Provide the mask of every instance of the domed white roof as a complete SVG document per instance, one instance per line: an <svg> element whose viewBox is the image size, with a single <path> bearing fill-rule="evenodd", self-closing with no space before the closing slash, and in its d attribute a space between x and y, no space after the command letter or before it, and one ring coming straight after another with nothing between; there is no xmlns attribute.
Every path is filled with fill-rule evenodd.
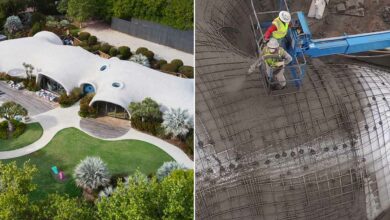
<svg viewBox="0 0 390 220"><path fill-rule="evenodd" d="M34 36L34 37L44 39L49 42L54 43L52 44L63 45L63 43L61 39L55 34L51 32L47 31L43 31L36 33Z"/></svg>

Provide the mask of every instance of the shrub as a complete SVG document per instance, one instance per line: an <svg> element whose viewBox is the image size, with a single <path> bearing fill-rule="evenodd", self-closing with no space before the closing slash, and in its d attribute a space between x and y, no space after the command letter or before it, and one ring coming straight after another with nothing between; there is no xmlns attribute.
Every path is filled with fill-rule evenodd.
<svg viewBox="0 0 390 220"><path fill-rule="evenodd" d="M16 138L18 137L25 132L26 126L27 125L19 121L15 120L11 120L11 122L13 125L15 130L12 133L12 138Z"/></svg>
<svg viewBox="0 0 390 220"><path fill-rule="evenodd" d="M67 107L71 106L75 103L80 99L82 95L82 89L77 87L73 89L72 90L69 96L65 93L61 94L59 98L59 103L61 106L62 107Z"/></svg>
<svg viewBox="0 0 390 220"><path fill-rule="evenodd" d="M150 65L149 61L147 57L141 54L137 54L133 56L132 56L130 60L131 61L142 65L148 67L150 67Z"/></svg>
<svg viewBox="0 0 390 220"><path fill-rule="evenodd" d="M129 108L131 112L131 123L134 128L151 133L155 136L157 134L162 122L162 113L159 108L159 106L155 101L150 98L146 98L141 102L132 102L129 106Z"/></svg>
<svg viewBox="0 0 390 220"><path fill-rule="evenodd" d="M147 57L149 61L153 60L154 59L154 55L156 55L151 51L146 51L142 53L143 55Z"/></svg>
<svg viewBox="0 0 390 220"><path fill-rule="evenodd" d="M79 34L79 38L81 41L88 40L91 35L89 34L91 33L85 32L80 32Z"/></svg>
<svg viewBox="0 0 390 220"><path fill-rule="evenodd" d="M69 31L71 36L76 37L78 37L79 31L79 29L73 29Z"/></svg>
<svg viewBox="0 0 390 220"><path fill-rule="evenodd" d="M178 67L176 65L169 63L171 64L165 64L161 66L161 70L167 72L172 72L174 73L178 71Z"/></svg>
<svg viewBox="0 0 390 220"><path fill-rule="evenodd" d="M4 72L0 72L0 80L5 80L3 81L8 80L6 81L10 80L11 76L10 76Z"/></svg>
<svg viewBox="0 0 390 220"><path fill-rule="evenodd" d="M91 45L89 46L94 45L97 43L97 37L92 35L90 37L89 35L88 41L88 45Z"/></svg>
<svg viewBox="0 0 390 220"><path fill-rule="evenodd" d="M0 122L0 139L4 139L2 140L8 139L8 121L2 121L4 122Z"/></svg>
<svg viewBox="0 0 390 220"><path fill-rule="evenodd" d="M171 64L178 66L176 67L178 68L184 65L183 61L179 59L175 59L171 61Z"/></svg>
<svg viewBox="0 0 390 220"><path fill-rule="evenodd" d="M68 27L70 24L68 20L61 20L60 22L60 26L63 27Z"/></svg>
<svg viewBox="0 0 390 220"><path fill-rule="evenodd" d="M125 60L129 59L131 55L131 52L129 47L125 46L122 46L118 48L118 51L120 55L120 59Z"/></svg>
<svg viewBox="0 0 390 220"><path fill-rule="evenodd" d="M14 33L22 29L23 27L22 23L19 17L17 16L10 16L6 19L6 23L4 25L4 29L9 33Z"/></svg>
<svg viewBox="0 0 390 220"><path fill-rule="evenodd" d="M111 47L112 46L106 43L105 43L101 45L100 50L101 51L107 54L109 54Z"/></svg>
<svg viewBox="0 0 390 220"><path fill-rule="evenodd" d="M89 105L95 94L94 93L90 93L83 97L80 101L80 108L79 113L80 117L86 117L95 118L97 117L97 113L96 109L92 106Z"/></svg>
<svg viewBox="0 0 390 220"><path fill-rule="evenodd" d="M144 47L140 47L136 50L136 54L142 54L147 51L148 51L148 49Z"/></svg>
<svg viewBox="0 0 390 220"><path fill-rule="evenodd" d="M80 162L77 166L74 171L74 175L75 181L77 186L82 188L85 190L91 189L94 190L98 189L100 187L104 187L109 185L111 176L107 166L99 157L87 157Z"/></svg>
<svg viewBox="0 0 390 220"><path fill-rule="evenodd" d="M43 29L43 25L42 27L41 23L35 23L32 27L29 33L29 36L32 36L39 32Z"/></svg>
<svg viewBox="0 0 390 220"><path fill-rule="evenodd" d="M188 151L186 152L189 153L191 155L193 155L194 149L194 133L193 129L190 129L190 130L187 135L185 141Z"/></svg>
<svg viewBox="0 0 390 220"><path fill-rule="evenodd" d="M167 64L167 61L163 59L159 60L156 62L155 70L156 69L160 69L163 65Z"/></svg>
<svg viewBox="0 0 390 220"><path fill-rule="evenodd" d="M117 56L118 52L118 50L114 47L113 47L109 50L109 54L112 58L113 57Z"/></svg>
<svg viewBox="0 0 390 220"><path fill-rule="evenodd" d="M165 129L167 133L171 133L175 136L178 137L182 137L186 135L189 131L190 130L192 125L191 121L192 119L189 115L187 110L183 110L179 108L177 109L172 108L164 112L163 116L163 120L164 120L162 124Z"/></svg>
<svg viewBox="0 0 390 220"><path fill-rule="evenodd" d="M194 71L193 67L189 66L181 66L178 71L180 71L178 72L184 75L188 78L194 78Z"/></svg>
<svg viewBox="0 0 390 220"><path fill-rule="evenodd" d="M51 17L50 15L46 17L46 21L56 21L56 20L52 15Z"/></svg>
<svg viewBox="0 0 390 220"><path fill-rule="evenodd" d="M51 27L54 28L59 27L59 22L55 21L47 21L46 24L47 27Z"/></svg>
<svg viewBox="0 0 390 220"><path fill-rule="evenodd" d="M97 45L93 45L91 48L91 51L95 52L99 50L100 49L100 45L99 44L95 44Z"/></svg>

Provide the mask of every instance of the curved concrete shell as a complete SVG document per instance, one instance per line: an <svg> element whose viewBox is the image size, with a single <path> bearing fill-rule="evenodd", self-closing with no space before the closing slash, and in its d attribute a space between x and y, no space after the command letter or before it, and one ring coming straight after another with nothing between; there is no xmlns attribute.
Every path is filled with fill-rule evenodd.
<svg viewBox="0 0 390 220"><path fill-rule="evenodd" d="M54 80L63 86L68 94L74 87L78 87L84 84L89 84L93 86L96 94L91 103L92 104L97 101L105 101L113 103L127 109L130 102L141 102L144 98L149 97L155 100L165 108L179 108L186 109L190 112L194 112L193 100L194 96L194 80L190 79L185 79L162 73L133 62L123 61L116 58L104 59L85 50L80 47L64 46L60 38L53 33L44 31L37 33L34 37L30 37L0 42L0 72L20 73L24 71L23 63L32 64L35 69L33 74L39 76L46 76Z"/></svg>
<svg viewBox="0 0 390 220"><path fill-rule="evenodd" d="M390 76L387 71L371 66L353 65L325 65L317 60L311 60L301 90L286 89L275 95L267 95L263 78L259 72L247 76L249 66L255 61L255 44L249 16L253 13L249 1L221 0L197 0L196 59L197 72L196 89L196 133L197 137L196 150L196 219L285 219L322 219L326 220L355 219L373 219L390 207ZM256 1L258 9L267 6L260 1Z"/></svg>

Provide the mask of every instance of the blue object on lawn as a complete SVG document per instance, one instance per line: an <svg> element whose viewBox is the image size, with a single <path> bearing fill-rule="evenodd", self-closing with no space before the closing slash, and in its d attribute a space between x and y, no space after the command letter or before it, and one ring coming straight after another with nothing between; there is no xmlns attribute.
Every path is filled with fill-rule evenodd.
<svg viewBox="0 0 390 220"><path fill-rule="evenodd" d="M58 175L59 172L57 167L56 166L52 166L51 169L55 175Z"/></svg>

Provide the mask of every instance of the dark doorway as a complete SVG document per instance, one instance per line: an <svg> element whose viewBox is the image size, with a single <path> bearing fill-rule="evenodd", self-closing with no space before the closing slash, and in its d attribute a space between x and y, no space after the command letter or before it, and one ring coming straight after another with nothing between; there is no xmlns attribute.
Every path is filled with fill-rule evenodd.
<svg viewBox="0 0 390 220"><path fill-rule="evenodd" d="M97 111L98 112L98 116L108 116L116 118L125 119L129 119L129 116L127 110L122 107L118 105L112 103L100 101L98 101L93 104L94 107Z"/></svg>
<svg viewBox="0 0 390 220"><path fill-rule="evenodd" d="M40 79L39 84L41 88L58 94L65 93L66 91L62 85L49 77L45 76L46 75L41 75Z"/></svg>

